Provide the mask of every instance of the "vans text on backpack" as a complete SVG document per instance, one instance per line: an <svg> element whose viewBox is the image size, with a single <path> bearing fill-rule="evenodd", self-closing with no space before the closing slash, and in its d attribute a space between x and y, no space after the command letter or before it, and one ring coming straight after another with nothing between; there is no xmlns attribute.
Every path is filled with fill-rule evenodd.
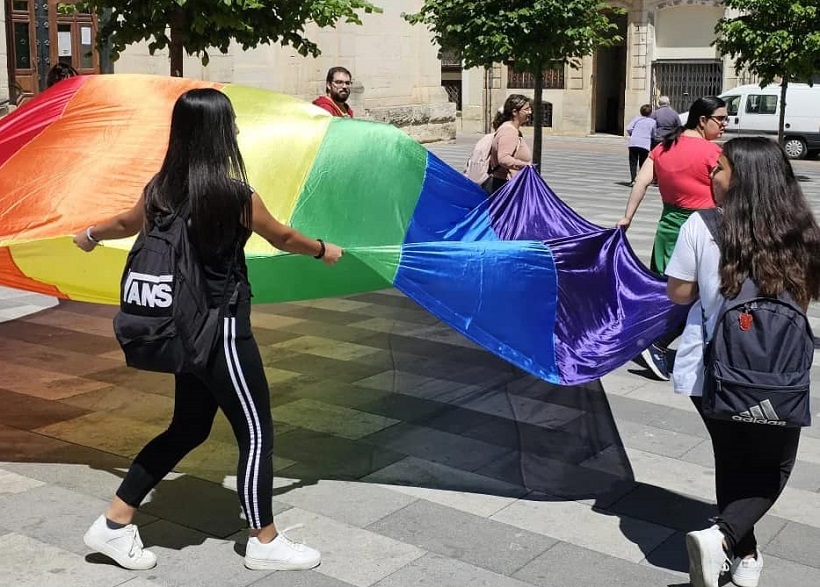
<svg viewBox="0 0 820 587"><path fill-rule="evenodd" d="M810 395L810 372L814 351L814 337L806 314L787 292L775 298L760 296L753 281L747 278L736 298L724 300L719 312L713 337L708 341L703 313L704 363L705 373L702 404L704 415L711 418L766 425L790 427L810 426L811 422ZM715 240L720 244L720 212L716 209L698 211Z"/></svg>
<svg viewBox="0 0 820 587"><path fill-rule="evenodd" d="M120 310L114 318L115 335L123 350L128 365L143 370L171 373L196 372L207 367L213 353L222 317L234 296L226 296L228 285L232 279L237 250L233 255L223 291L222 302L219 307L213 307L200 263L188 234L188 205L182 210L169 215L159 217L149 230L141 232L127 258L121 283Z"/></svg>

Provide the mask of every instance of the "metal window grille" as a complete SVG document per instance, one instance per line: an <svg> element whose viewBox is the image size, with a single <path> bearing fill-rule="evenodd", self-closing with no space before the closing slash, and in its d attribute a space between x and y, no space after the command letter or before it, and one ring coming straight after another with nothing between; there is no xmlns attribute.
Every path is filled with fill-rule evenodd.
<svg viewBox="0 0 820 587"><path fill-rule="evenodd" d="M462 69L462 55L460 51L456 50L443 50L440 52L441 68L445 71L453 71Z"/></svg>
<svg viewBox="0 0 820 587"><path fill-rule="evenodd" d="M691 61L655 61L652 68L653 88L654 96L664 95L669 96L671 105L677 112L684 112L688 111L693 101L702 96L718 95L722 91L723 77L723 63L718 60L695 60Z"/></svg>
<svg viewBox="0 0 820 587"><path fill-rule="evenodd" d="M517 72L513 66L508 66L507 87L519 89L534 89L535 85L535 75L525 72ZM565 89L564 65L562 64L546 70L543 73L543 89Z"/></svg>
<svg viewBox="0 0 820 587"><path fill-rule="evenodd" d="M552 103L546 102L542 102L542 109L543 115L542 128L551 128L553 125L553 107ZM527 126L533 126L533 118L531 117L529 121L523 125Z"/></svg>
<svg viewBox="0 0 820 587"><path fill-rule="evenodd" d="M447 92L449 102L455 103L458 111L462 110L462 85L460 80L442 80L442 86Z"/></svg>

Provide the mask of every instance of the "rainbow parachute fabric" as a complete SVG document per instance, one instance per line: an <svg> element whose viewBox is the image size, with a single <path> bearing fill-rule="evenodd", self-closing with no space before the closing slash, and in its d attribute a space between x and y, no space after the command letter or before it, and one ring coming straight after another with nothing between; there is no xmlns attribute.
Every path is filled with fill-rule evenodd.
<svg viewBox="0 0 820 587"><path fill-rule="evenodd" d="M79 76L61 82L0 121L0 284L78 301L118 304L120 276L132 240L109 242L87 255L72 245L71 234L132 206L161 163L167 144L172 107L178 96L192 88L213 87L227 94L236 109L240 145L251 182L275 217L309 235L340 244L347 252L337 267L329 268L307 257L281 253L254 235L245 249L255 302L273 302L353 294L393 286L463 334L521 368L548 381L567 385L592 381L630 360L686 312L666 301L664 282L646 270L633 254L622 230L600 228L584 220L559 200L533 169L524 171L488 200L482 190L400 131L386 124L332 117L308 103L260 89L195 80L136 75Z"/></svg>

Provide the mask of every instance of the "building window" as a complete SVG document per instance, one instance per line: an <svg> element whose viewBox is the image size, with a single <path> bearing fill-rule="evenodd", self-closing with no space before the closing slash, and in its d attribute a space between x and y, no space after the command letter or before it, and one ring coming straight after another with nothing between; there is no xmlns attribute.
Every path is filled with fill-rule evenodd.
<svg viewBox="0 0 820 587"><path fill-rule="evenodd" d="M508 67L508 73L507 88L534 89L535 85L535 75L525 72L517 72L512 65ZM552 68L548 69L543 72L543 89L565 89L564 64L558 64Z"/></svg>
<svg viewBox="0 0 820 587"><path fill-rule="evenodd" d="M462 68L462 55L460 51L456 50L442 50L440 54L441 64L442 71L460 71Z"/></svg>
<svg viewBox="0 0 820 587"><path fill-rule="evenodd" d="M543 112L542 128L551 128L553 125L553 107L552 103L548 102L542 102L542 114ZM523 126L533 126L533 118L531 117Z"/></svg>

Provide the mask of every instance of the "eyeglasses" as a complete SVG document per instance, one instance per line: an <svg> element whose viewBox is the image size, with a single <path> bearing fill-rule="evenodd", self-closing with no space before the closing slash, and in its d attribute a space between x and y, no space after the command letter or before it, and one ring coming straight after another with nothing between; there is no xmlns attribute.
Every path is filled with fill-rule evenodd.
<svg viewBox="0 0 820 587"><path fill-rule="evenodd" d="M352 85L352 81L344 80L333 80L331 83L336 86L350 86Z"/></svg>
<svg viewBox="0 0 820 587"><path fill-rule="evenodd" d="M723 123L727 121L728 117L727 115L718 115L716 116L709 116L708 118L712 119L719 123Z"/></svg>

